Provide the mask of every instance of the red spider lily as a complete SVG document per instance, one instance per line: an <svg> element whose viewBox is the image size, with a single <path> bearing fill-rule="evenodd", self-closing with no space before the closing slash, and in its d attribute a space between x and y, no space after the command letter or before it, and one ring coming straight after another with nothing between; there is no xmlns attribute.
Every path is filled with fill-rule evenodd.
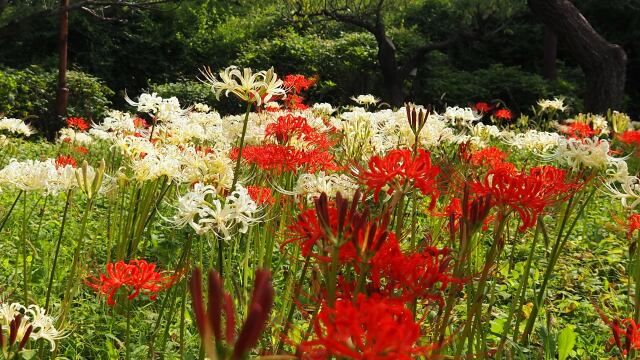
<svg viewBox="0 0 640 360"><path fill-rule="evenodd" d="M320 197L315 200L316 209L310 209L299 215L298 221L289 227L291 238L282 245L296 242L300 243L303 256L311 256L326 262L330 261L328 254L331 247L338 246L339 258L342 263L368 262L385 242L389 234L387 231L388 215L378 219L369 219L369 211L360 212L356 209L361 195L357 191L351 203L338 195L334 204L329 204L326 194L322 193Z"/></svg>
<svg viewBox="0 0 640 360"><path fill-rule="evenodd" d="M60 155L59 155L55 161L55 165L57 169L62 168L68 165L69 165L75 168L77 165L76 161L72 156Z"/></svg>
<svg viewBox="0 0 640 360"><path fill-rule="evenodd" d="M307 144L310 149L328 150L333 143L329 140L325 134L319 132L314 128L309 125L304 117L289 114L284 116L280 116L275 123L267 125L265 132L265 137L275 137L278 143L284 145L289 145L290 140L296 137L300 140Z"/></svg>
<svg viewBox="0 0 640 360"><path fill-rule="evenodd" d="M125 288L129 292L128 299L131 300L137 297L142 293L148 295L151 300L155 300L158 293L170 287L174 284L177 277L175 274L171 275L166 275L155 270L156 265L152 263L148 263L144 260L130 260L128 264L123 261L107 264L106 269L106 274L100 274L99 278L91 277L84 282L97 292L108 296L107 301L109 305L114 306L115 302L114 297L120 288Z"/></svg>
<svg viewBox="0 0 640 360"><path fill-rule="evenodd" d="M285 107L290 110L304 110L308 108L303 102L304 98L299 94L303 91L305 91L314 86L317 80L317 77L306 78L302 75L287 75L284 79L284 86L287 90L288 94L284 100Z"/></svg>
<svg viewBox="0 0 640 360"><path fill-rule="evenodd" d="M403 254L395 237L391 233L389 239L376 254L372 261L372 278L373 286L387 296L397 296L404 301L412 301L417 299L442 301L441 291L453 282L457 283L461 281L451 276L451 262L450 249L446 248L440 249L433 247L427 247L420 252Z"/></svg>
<svg viewBox="0 0 640 360"><path fill-rule="evenodd" d="M474 108L478 111L482 113L488 113L492 110L493 106L485 102L477 102L474 106Z"/></svg>
<svg viewBox="0 0 640 360"><path fill-rule="evenodd" d="M617 135L617 139L623 143L628 145L632 145L636 146L640 145L640 131L636 131L628 130L630 131L625 131L624 133Z"/></svg>
<svg viewBox="0 0 640 360"><path fill-rule="evenodd" d="M308 172L312 173L318 171L333 171L339 169L334 161L334 157L328 151L316 149L308 151L299 150L291 146L286 146L274 144L264 144L266 145L249 146L245 146L242 153L242 158L250 164L256 165L263 170L272 171L279 173L285 171L294 172L300 169L304 169ZM237 159L238 153L238 149L234 148L230 154L231 159Z"/></svg>
<svg viewBox="0 0 640 360"><path fill-rule="evenodd" d="M368 191L373 192L375 201L379 201L379 192L388 185L387 194L391 195L395 191L403 188L406 183L411 181L413 186L419 189L423 195L430 195L432 200L432 206L434 206L439 193L436 187L436 178L440 172L440 168L432 164L431 160L430 153L422 149L418 149L416 156L412 157L411 151L407 149L393 149L385 157L373 156L368 163L368 169L361 172L360 179L368 186Z"/></svg>
<svg viewBox="0 0 640 360"><path fill-rule="evenodd" d="M588 124L576 121L570 124L561 131L566 134L571 138L580 139L589 138L593 136L597 135L601 132L599 130L595 130Z"/></svg>
<svg viewBox="0 0 640 360"><path fill-rule="evenodd" d="M82 155L85 155L89 153L89 149L83 146L76 146L75 148L74 146L74 151Z"/></svg>
<svg viewBox="0 0 640 360"><path fill-rule="evenodd" d="M271 273L266 270L258 270L255 277L254 286L247 317L240 331L236 337L235 324L235 312L232 298L224 289L222 280L216 271L210 270L208 280L208 291L207 308L205 310L200 269L195 268L190 281L190 290L193 301L193 307L197 325L205 349L210 358L240 360L257 344L260 336L266 328L269 318L269 314L272 308L275 294L271 281ZM222 319L223 311L226 320L224 334L222 330ZM210 340L212 335L217 346L213 346Z"/></svg>
<svg viewBox="0 0 640 360"><path fill-rule="evenodd" d="M283 81L284 83L284 87L291 90L293 93L297 94L301 92L301 91L305 91L314 86L317 81L317 77L313 77L307 78L305 76L297 74L290 74L286 75Z"/></svg>
<svg viewBox="0 0 640 360"><path fill-rule="evenodd" d="M149 126L145 119L138 117L137 117L133 119L133 121L134 127L139 128L148 128Z"/></svg>
<svg viewBox="0 0 640 360"><path fill-rule="evenodd" d="M612 337L608 340L611 346L615 345L620 351L624 358L628 357L630 350L640 350L640 328L633 319L630 318L609 320L605 314L600 310L596 308L601 318L612 330Z"/></svg>
<svg viewBox="0 0 640 360"><path fill-rule="evenodd" d="M627 237L630 239L635 231L640 229L640 214L633 214L629 216L628 221L626 225L627 229Z"/></svg>
<svg viewBox="0 0 640 360"><path fill-rule="evenodd" d="M306 118L299 116L294 116L289 114L284 116L280 116L275 123L268 124L265 130L265 137L275 137L279 144L287 144L291 138L297 135L300 136L312 133L316 130L308 125Z"/></svg>
<svg viewBox="0 0 640 360"><path fill-rule="evenodd" d="M516 171L508 167L500 166L489 171L482 181L472 183L471 187L475 196L491 196L492 205L505 206L517 212L522 220L522 224L519 230L523 231L535 225L537 217L547 206L567 198L579 187L576 183L567 182L565 171L551 166L547 166L531 168L529 173Z"/></svg>
<svg viewBox="0 0 640 360"><path fill-rule="evenodd" d="M84 118L80 117L68 117L66 121L68 127L76 129L80 131L84 131L88 130L90 126L89 125Z"/></svg>
<svg viewBox="0 0 640 360"><path fill-rule="evenodd" d="M506 121L508 121L512 119L512 114L510 110L506 109L499 109L494 112L494 114L495 118Z"/></svg>
<svg viewBox="0 0 640 360"><path fill-rule="evenodd" d="M478 166L486 166L493 167L504 162L507 158L507 154L495 147L488 147L472 153L469 160L473 165Z"/></svg>
<svg viewBox="0 0 640 360"><path fill-rule="evenodd" d="M414 321L412 312L404 306L402 302L374 295L370 299L360 293L354 303L349 299L338 299L333 308L323 305L314 324L314 338L299 345L299 351L304 359L327 359L334 356L345 359L388 360L405 360L412 359L414 355L427 355L436 349L436 345L422 346L417 345L421 335L419 324Z"/></svg>
<svg viewBox="0 0 640 360"><path fill-rule="evenodd" d="M444 216L449 218L449 230L451 234L457 231L461 220L464 220L473 234L482 224L483 230L487 230L489 222L495 217L488 215L493 206L491 199L491 195L477 196L470 199L469 188L465 187L463 199L456 198L452 198L449 204L444 208L444 212L430 212L435 216ZM466 211L462 208L466 205Z"/></svg>
<svg viewBox="0 0 640 360"><path fill-rule="evenodd" d="M250 196L258 205L267 204L275 204L275 199L272 194L272 190L268 187L252 186L247 186L247 190Z"/></svg>
<svg viewBox="0 0 640 360"><path fill-rule="evenodd" d="M304 98L298 95L294 94L289 94L285 100L285 105L287 109L292 110L304 110L308 109L308 106L304 104L303 103Z"/></svg>

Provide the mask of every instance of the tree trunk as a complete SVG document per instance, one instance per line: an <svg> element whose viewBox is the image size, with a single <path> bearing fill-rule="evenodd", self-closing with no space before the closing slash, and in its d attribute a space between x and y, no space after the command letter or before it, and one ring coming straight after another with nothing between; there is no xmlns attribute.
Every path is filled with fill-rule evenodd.
<svg viewBox="0 0 640 360"><path fill-rule="evenodd" d="M580 66L585 74L586 80L585 106L587 111L598 113L603 113L610 109L621 109L623 103L626 72L626 54L620 46L608 42L596 32L575 6L567 0L528 0L529 7L548 26L557 34L566 46L574 59Z"/></svg>
<svg viewBox="0 0 640 360"><path fill-rule="evenodd" d="M67 64L68 28L68 10L64 9L60 14L59 25L59 57L58 78L56 106L56 122L47 126L47 137L52 138L60 127L67 114L68 94L69 90L68 90L66 81L67 69ZM60 6L64 8L68 7L69 3L69 0L61 0Z"/></svg>
<svg viewBox="0 0 640 360"><path fill-rule="evenodd" d="M387 102L394 107L399 107L403 105L404 99L403 83L404 82L399 70L396 57L396 48L391 39L387 36L383 26L379 24L376 28L375 38L378 46L378 61L383 77L383 79L387 94Z"/></svg>
<svg viewBox="0 0 640 360"><path fill-rule="evenodd" d="M548 80L553 81L557 80L557 68L556 64L557 56L557 36L549 26L545 25L544 36L544 49L543 72L543 77Z"/></svg>

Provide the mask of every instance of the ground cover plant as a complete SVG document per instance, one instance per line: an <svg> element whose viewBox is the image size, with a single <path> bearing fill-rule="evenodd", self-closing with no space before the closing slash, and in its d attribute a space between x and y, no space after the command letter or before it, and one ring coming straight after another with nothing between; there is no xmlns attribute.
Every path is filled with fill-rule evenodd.
<svg viewBox="0 0 640 360"><path fill-rule="evenodd" d="M318 78L231 67L217 73L204 68L200 77L216 97L226 97L243 105L244 114L223 116L205 104L182 104L177 98L148 93L126 96L130 111L108 111L101 119L68 118L55 143L30 140L34 130L21 119L1 118L0 191L0 347L3 358L132 359L297 359L450 359L475 358L510 359L634 359L640 354L640 251L636 241L640 227L640 180L637 176L640 133L624 113L576 114L559 98L544 100L517 117L503 102L479 102L470 107L437 107L409 104L395 109L371 95L353 96L353 105L338 108L326 103L311 104L304 99Z"/></svg>

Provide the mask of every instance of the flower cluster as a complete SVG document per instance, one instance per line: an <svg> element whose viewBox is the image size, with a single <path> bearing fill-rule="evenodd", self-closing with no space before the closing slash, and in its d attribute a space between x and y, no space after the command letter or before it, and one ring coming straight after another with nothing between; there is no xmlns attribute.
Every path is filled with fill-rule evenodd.
<svg viewBox="0 0 640 360"><path fill-rule="evenodd" d="M219 80L208 67L201 71L206 81L210 85L218 98L224 92L226 96L233 94L246 103L255 103L259 106L264 103L268 103L272 98L279 97L284 97L286 93L283 85L283 81L277 76L272 68L267 71L260 71L255 73L249 68L244 68L242 71L234 66L232 66L219 73Z"/></svg>
<svg viewBox="0 0 640 360"><path fill-rule="evenodd" d="M31 126L27 124L23 121L19 119L12 118L8 118L4 117L5 118L0 119L0 131L5 131L11 134L24 135L22 136L28 137L34 134L35 130Z"/></svg>
<svg viewBox="0 0 640 360"><path fill-rule="evenodd" d="M374 195L374 199L378 202L380 190L386 189L387 194L391 195L396 191L404 191L409 184L421 191L423 195L430 194L434 202L439 194L437 187L436 178L440 171L440 168L432 164L430 153L422 149L418 149L418 153L414 156L410 150L393 150L383 157L375 156L370 159L368 163L368 169L361 172L360 179Z"/></svg>
<svg viewBox="0 0 640 360"><path fill-rule="evenodd" d="M233 192L223 198L219 197L217 191L213 186L196 183L191 190L178 198L178 210L172 221L178 227L189 225L199 234L210 232L221 238L229 240L234 230L245 234L250 226L260 221L258 215L258 206L247 189L238 184Z"/></svg>
<svg viewBox="0 0 640 360"><path fill-rule="evenodd" d="M115 263L108 263L106 267L106 273L98 275L99 277L92 277L86 280L86 284L100 294L106 295L108 304L112 306L116 305L115 297L120 289L126 289L127 299L132 300L141 295L147 295L151 300L155 300L158 293L172 286L176 279L176 275L157 272L155 263L149 263L144 260L131 260L127 263L121 260Z"/></svg>
<svg viewBox="0 0 640 360"><path fill-rule="evenodd" d="M550 166L535 167L530 169L528 173L524 171L518 171L512 166L497 166L487 172L481 181L474 182L471 186L474 194L478 196L490 196L494 206L505 207L518 213L522 222L520 229L522 231L535 225L538 217L546 207L571 196L573 192L579 188L579 184L568 179L566 171Z"/></svg>
<svg viewBox="0 0 640 360"><path fill-rule="evenodd" d="M301 344L299 350L302 354L302 359L325 359L335 356L341 358L356 359L389 360L393 359L404 360L409 360L418 355L427 356L437 348L433 346L420 346L418 342L421 336L419 324L415 321L411 312L399 301L376 296L369 298L360 293L354 303L349 299L339 299L332 308L325 304L320 311L314 326L314 338Z"/></svg>

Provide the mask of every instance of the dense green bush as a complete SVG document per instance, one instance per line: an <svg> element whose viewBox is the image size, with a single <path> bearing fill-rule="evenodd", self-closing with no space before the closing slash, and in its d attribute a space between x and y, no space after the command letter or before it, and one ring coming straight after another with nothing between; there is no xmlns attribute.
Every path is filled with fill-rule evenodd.
<svg viewBox="0 0 640 360"><path fill-rule="evenodd" d="M484 69L472 71L461 71L453 69L446 65L437 65L429 68L419 83L413 81L414 97L425 99L426 102L430 102L441 106L459 104L461 105L476 101L501 101L514 110L524 111L531 105L536 103L538 99L554 95L567 95L557 93L541 76L524 71L519 68L497 64Z"/></svg>
<svg viewBox="0 0 640 360"><path fill-rule="evenodd" d="M181 105L185 106L194 104L195 103L201 103L213 106L216 104L216 99L210 87L200 82L194 81L186 80L172 83L160 84L155 84L151 86L151 91L156 93L162 97L172 97L174 96L179 99Z"/></svg>
<svg viewBox="0 0 640 360"><path fill-rule="evenodd" d="M69 71L67 75L69 94L68 113L72 116L79 116L101 118L104 113L109 107L111 103L109 100L114 94L112 90L102 83L102 81L96 77L80 71Z"/></svg>
<svg viewBox="0 0 640 360"><path fill-rule="evenodd" d="M161 84L154 84L150 86L150 91L155 93L164 98L175 97L179 100L180 104L184 107L192 105L196 103L200 103L208 105L213 109L223 114L234 114L242 112L243 108L239 104L234 98L229 99L223 95L218 101L210 86L195 80L182 80L177 82Z"/></svg>
<svg viewBox="0 0 640 360"><path fill-rule="evenodd" d="M0 71L0 111L4 116L20 118L33 117L38 118L48 113L50 104L51 94L48 94L49 86L48 74L40 68L34 66L23 70L4 69Z"/></svg>
<svg viewBox="0 0 640 360"><path fill-rule="evenodd" d="M55 105L56 97L57 73L35 66L20 70L12 69L0 69L0 111L4 116L20 118L30 118L38 128L43 122L54 118L53 110ZM69 71L67 75L69 92L68 115L73 116L82 116L88 118L100 118L110 105L109 98L113 96L114 92L102 83L98 78L79 71Z"/></svg>
<svg viewBox="0 0 640 360"><path fill-rule="evenodd" d="M296 32L291 28L273 37L246 45L235 63L240 65L261 69L274 65L279 74L301 73L308 76L313 75L320 75L320 80L317 86L309 95L311 101L339 103L355 94L369 93L373 92L379 80L376 56L377 50L375 41L369 33L346 33L335 39L324 39L315 34L303 35Z"/></svg>

